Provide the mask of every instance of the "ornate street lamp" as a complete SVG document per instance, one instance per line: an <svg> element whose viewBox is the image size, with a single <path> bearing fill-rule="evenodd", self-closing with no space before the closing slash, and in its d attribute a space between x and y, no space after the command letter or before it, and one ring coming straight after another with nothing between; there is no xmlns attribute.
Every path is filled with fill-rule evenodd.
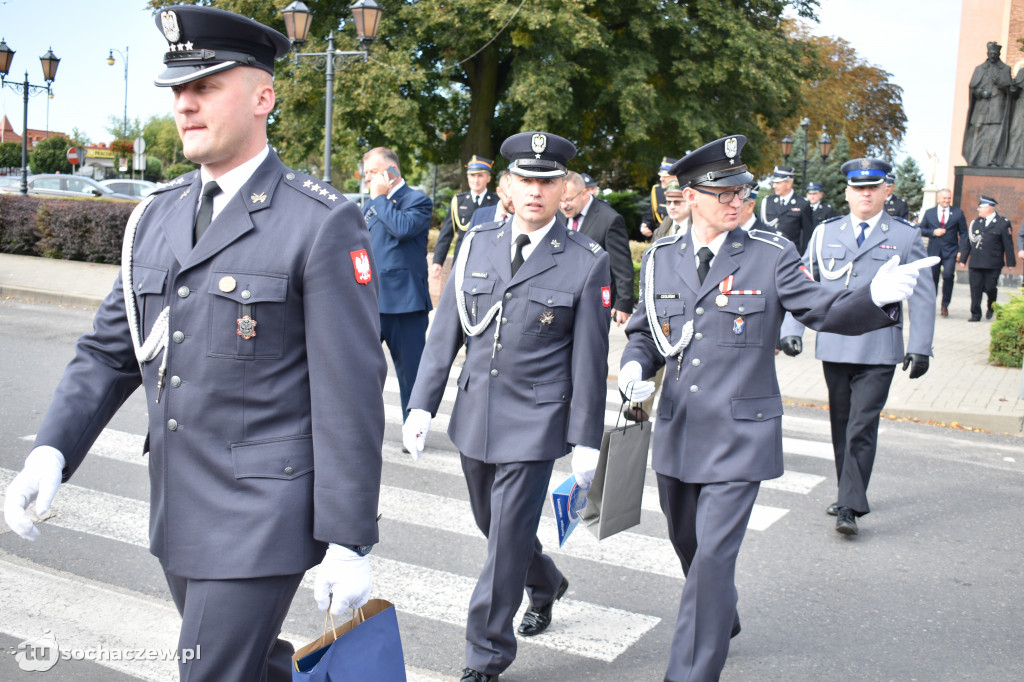
<svg viewBox="0 0 1024 682"><path fill-rule="evenodd" d="M21 195L27 195L28 160L27 148L28 128L28 102L29 96L44 93L52 95L51 87L55 78L60 59L54 55L51 47L40 59L43 74L46 85L42 86L29 83L26 69L24 83L7 82L6 78L9 72L15 52L9 48L4 40L0 40L0 87L5 86L23 94L23 116L24 132L22 138L22 162Z"/></svg>
<svg viewBox="0 0 1024 682"><path fill-rule="evenodd" d="M339 51L334 48L334 37L333 30L329 33L327 51L318 53L294 53L294 61L297 66L301 59L310 60L316 70L325 72L326 84L324 162L323 181L331 182L331 146L335 68L339 68L347 62L359 59L367 62L369 49L376 38L382 9L374 0L359 0L350 6L357 33L360 51ZM292 44L293 50L298 50L306 42L312 19L312 13L302 0L295 0L282 10L287 34Z"/></svg>
<svg viewBox="0 0 1024 682"><path fill-rule="evenodd" d="M785 163L788 164L788 159L791 153L794 142L787 133L781 141L781 148Z"/></svg>
<svg viewBox="0 0 1024 682"><path fill-rule="evenodd" d="M113 48L109 48L109 52L107 60L107 64L112 66L115 64L114 51L120 56L124 64L124 111L122 131L122 139L127 139L127 124L128 82L128 68L129 60L128 58L129 48L127 45L123 53L119 50Z"/></svg>
<svg viewBox="0 0 1024 682"><path fill-rule="evenodd" d="M822 134L818 142L820 155L823 163L825 162L830 154L833 144L831 137L823 130Z"/></svg>

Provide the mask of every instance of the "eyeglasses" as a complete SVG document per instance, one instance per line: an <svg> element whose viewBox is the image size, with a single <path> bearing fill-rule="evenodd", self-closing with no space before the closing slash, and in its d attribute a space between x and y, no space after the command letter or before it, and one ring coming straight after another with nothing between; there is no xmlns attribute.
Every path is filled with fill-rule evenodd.
<svg viewBox="0 0 1024 682"><path fill-rule="evenodd" d="M564 202L570 202L574 200L583 193L583 190L582 190L571 196L566 196L562 198L563 203Z"/></svg>
<svg viewBox="0 0 1024 682"><path fill-rule="evenodd" d="M740 190L731 190L718 193L702 189L698 186L691 186L694 190L700 193L717 197L719 203L724 204L728 204L738 197L743 200L747 199L751 193L751 187L745 186Z"/></svg>

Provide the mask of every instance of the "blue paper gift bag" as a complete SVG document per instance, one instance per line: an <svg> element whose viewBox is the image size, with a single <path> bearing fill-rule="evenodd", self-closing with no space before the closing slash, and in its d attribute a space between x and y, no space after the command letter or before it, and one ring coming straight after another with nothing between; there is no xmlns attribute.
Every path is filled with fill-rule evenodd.
<svg viewBox="0 0 1024 682"><path fill-rule="evenodd" d="M325 633L322 637L297 651L293 657L292 682L406 682L404 658L395 607L384 599L370 599L355 615L352 620Z"/></svg>

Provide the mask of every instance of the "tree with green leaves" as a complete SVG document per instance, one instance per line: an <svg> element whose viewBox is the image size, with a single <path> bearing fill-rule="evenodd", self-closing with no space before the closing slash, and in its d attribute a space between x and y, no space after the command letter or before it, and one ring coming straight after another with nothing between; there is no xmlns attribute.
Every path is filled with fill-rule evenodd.
<svg viewBox="0 0 1024 682"><path fill-rule="evenodd" d="M925 183L925 179L917 163L913 157L907 156L899 165L894 168L894 194L904 199L907 203L909 210L912 215L920 211L923 199L923 190Z"/></svg>
<svg viewBox="0 0 1024 682"><path fill-rule="evenodd" d="M21 144L14 142L4 142L0 144L0 168L21 168Z"/></svg>
<svg viewBox="0 0 1024 682"><path fill-rule="evenodd" d="M812 76L806 44L787 35L782 17L786 10L811 19L817 0L569 0L378 0L384 11L379 33L367 63L351 62L336 73L332 143L336 182L354 171L361 154L370 146L388 145L400 152L405 176L415 179L432 163L462 163L472 152L493 158L501 141L519 130L544 129L568 136L580 149L572 167L597 175L606 188L649 187L662 155L677 156L723 134L742 133L749 138L744 159L758 168L775 161L769 132L796 114L801 84ZM281 61L277 69L278 107L270 122L272 141L287 163L314 171L321 166L323 140L324 76L308 65ZM334 28L339 49L350 49L356 43L347 0L308 0L314 13L311 35L302 51L324 52L326 33ZM276 3L246 0L221 0L216 6L241 13L284 31Z"/></svg>
<svg viewBox="0 0 1024 682"><path fill-rule="evenodd" d="M35 144L30 153L30 165L32 173L72 173L72 167L66 156L68 149L73 145L65 135L55 134Z"/></svg>

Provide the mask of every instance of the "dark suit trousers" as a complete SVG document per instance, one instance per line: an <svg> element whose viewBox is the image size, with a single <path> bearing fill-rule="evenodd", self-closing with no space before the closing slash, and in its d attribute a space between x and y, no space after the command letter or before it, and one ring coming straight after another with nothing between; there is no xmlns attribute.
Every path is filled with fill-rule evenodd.
<svg viewBox="0 0 1024 682"><path fill-rule="evenodd" d="M940 277L940 269L943 282L941 291L942 291L941 305L947 308L951 300L955 280L957 251L944 255L940 255L940 262L932 267L933 280L937 291L939 290L938 284Z"/></svg>
<svg viewBox="0 0 1024 682"><path fill-rule="evenodd" d="M563 576L549 557L543 554L541 544L536 536L554 462L548 461L490 464L461 455L461 460L468 487L475 522L488 540L487 558L471 598L466 629L466 666L487 674L497 675L509 667L515 658L516 644L513 620L521 604L525 586L533 605L544 605L554 598Z"/></svg>
<svg viewBox="0 0 1024 682"><path fill-rule="evenodd" d="M179 651L187 649L200 654L193 660L185 662L183 653L179 664L180 682L287 682L291 680L293 645L279 638L281 627L304 574L245 579L217 580L190 579L164 572L173 600L183 620L178 643Z"/></svg>
<svg viewBox="0 0 1024 682"><path fill-rule="evenodd" d="M970 310L972 317L980 317L982 312L981 307L981 302L983 294L987 296L987 302L990 307L997 299L997 283L1001 269L977 268L968 268L971 301Z"/></svg>
<svg viewBox="0 0 1024 682"><path fill-rule="evenodd" d="M667 520L669 537L678 556L686 576L665 679L672 682L702 682L718 680L727 658L731 631L736 621L738 595L735 586L735 569L738 553L759 488L759 482L728 482L701 484L688 483L657 473L660 503Z"/></svg>
<svg viewBox="0 0 1024 682"><path fill-rule="evenodd" d="M858 517L870 512L866 494L876 453L880 413L886 401L895 369L894 365L869 365L823 362L824 377L828 390L832 441L838 482L838 506L851 508Z"/></svg>
<svg viewBox="0 0 1024 682"><path fill-rule="evenodd" d="M396 372L399 384L402 414L404 420L410 395L414 384L425 342L428 323L428 314L426 310L400 314L380 314L381 326L381 340L387 344Z"/></svg>

